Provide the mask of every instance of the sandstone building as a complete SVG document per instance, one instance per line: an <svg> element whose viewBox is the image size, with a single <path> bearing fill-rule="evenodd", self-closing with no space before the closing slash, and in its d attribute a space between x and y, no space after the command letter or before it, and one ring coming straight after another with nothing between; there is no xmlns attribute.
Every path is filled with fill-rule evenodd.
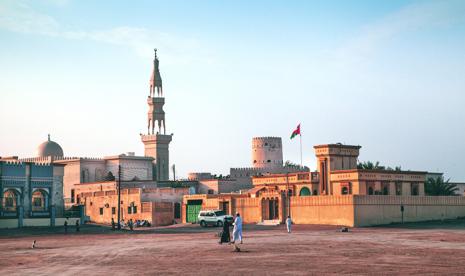
<svg viewBox="0 0 465 276"><path fill-rule="evenodd" d="M357 159L361 147L338 144L327 144L314 147L318 163L318 172L302 172L256 176L252 178L253 188L242 194L233 193L214 195L188 195L184 196L182 209L184 222L196 222L196 213L202 209L221 209L230 214L240 213L245 223L283 223L288 214L296 224L329 224L351 226L362 226L384 224L405 221L416 221L463 217L465 216L465 197L460 196L452 197L425 196L424 188L427 172L417 171L373 170L357 169Z"/></svg>

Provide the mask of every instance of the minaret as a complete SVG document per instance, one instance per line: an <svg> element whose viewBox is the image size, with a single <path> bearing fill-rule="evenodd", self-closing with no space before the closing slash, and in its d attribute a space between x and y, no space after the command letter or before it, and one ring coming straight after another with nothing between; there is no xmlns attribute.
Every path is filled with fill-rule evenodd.
<svg viewBox="0 0 465 276"><path fill-rule="evenodd" d="M140 135L145 148L145 156L154 157L154 166L153 170L154 174L154 180L169 180L169 144L172 139L172 135L166 135L165 114L163 108L165 101L163 96L162 81L159 69L159 61L157 55L157 49L155 49L154 65L152 74L150 80L150 91L147 100L149 108L147 120L148 123L147 128L147 135Z"/></svg>

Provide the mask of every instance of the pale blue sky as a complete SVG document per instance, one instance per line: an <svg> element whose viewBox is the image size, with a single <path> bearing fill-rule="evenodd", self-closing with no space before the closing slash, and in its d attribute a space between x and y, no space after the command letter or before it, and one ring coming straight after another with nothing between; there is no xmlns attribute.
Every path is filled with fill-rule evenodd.
<svg viewBox="0 0 465 276"><path fill-rule="evenodd" d="M67 156L105 156L129 151L144 154L139 134L146 131L146 100L154 46L158 48L166 102L167 130L174 133L170 156L181 177L191 170L227 174L230 167L251 166L250 149L252 136L283 136L284 158L296 162L300 160L298 140L290 141L288 137L298 123L302 123L304 164L315 170L313 144L342 142L362 145L360 160L377 160L385 165L414 170L443 171L456 182L465 180L465 1L126 1L0 1L0 155L34 156L37 145L51 133L52 139L61 144Z"/></svg>

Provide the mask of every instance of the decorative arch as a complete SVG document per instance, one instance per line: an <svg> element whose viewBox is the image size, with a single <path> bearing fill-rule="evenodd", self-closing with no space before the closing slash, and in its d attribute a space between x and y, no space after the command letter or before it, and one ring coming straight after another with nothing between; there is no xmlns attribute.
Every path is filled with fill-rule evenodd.
<svg viewBox="0 0 465 276"><path fill-rule="evenodd" d="M309 188L307 187L302 187L300 190L299 195L302 196L310 196L311 194L311 192Z"/></svg>
<svg viewBox="0 0 465 276"><path fill-rule="evenodd" d="M4 191L3 196L3 207L4 211L11 212L16 212L20 204L19 200L20 198L20 194L17 190L13 189L8 189Z"/></svg>
<svg viewBox="0 0 465 276"><path fill-rule="evenodd" d="M41 189L36 189L32 194L32 200L31 204L32 208L32 211L36 211L40 212L47 211L48 209L48 194L45 190Z"/></svg>

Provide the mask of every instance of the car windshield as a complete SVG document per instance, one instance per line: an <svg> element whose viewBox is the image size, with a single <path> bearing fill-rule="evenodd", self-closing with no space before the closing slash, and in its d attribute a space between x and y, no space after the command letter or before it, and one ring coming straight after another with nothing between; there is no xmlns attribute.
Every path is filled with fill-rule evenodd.
<svg viewBox="0 0 465 276"><path fill-rule="evenodd" d="M225 215L225 212L223 211L215 211L215 215L217 216L221 216Z"/></svg>

